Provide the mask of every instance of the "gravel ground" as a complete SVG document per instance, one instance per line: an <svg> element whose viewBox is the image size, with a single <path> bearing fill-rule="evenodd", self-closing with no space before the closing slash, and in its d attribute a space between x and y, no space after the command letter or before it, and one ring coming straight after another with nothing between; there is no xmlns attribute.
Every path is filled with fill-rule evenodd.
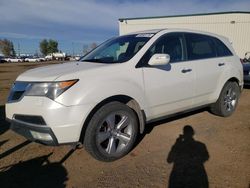
<svg viewBox="0 0 250 188"><path fill-rule="evenodd" d="M94 160L84 149L73 150L70 146L49 147L27 141L22 137L9 130L9 125L4 119L4 104L11 84L18 74L30 68L45 65L28 63L24 64L11 64L0 64L0 188L11 187L33 188L46 187L160 187L167 187L171 185L174 187L186 185L186 187L244 188L250 188L250 89L244 89L240 99L239 105L236 111L231 117L225 118L218 117L211 114L204 109L184 115L147 125L146 133L142 135L134 149L125 157L117 161L110 163L105 163ZM183 128L188 126L184 141L182 137ZM194 135L188 134L194 130Z"/></svg>

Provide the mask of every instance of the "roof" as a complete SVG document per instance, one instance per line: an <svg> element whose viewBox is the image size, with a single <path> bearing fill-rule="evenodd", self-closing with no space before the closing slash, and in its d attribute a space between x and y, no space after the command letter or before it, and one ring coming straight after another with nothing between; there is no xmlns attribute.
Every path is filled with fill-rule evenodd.
<svg viewBox="0 0 250 188"><path fill-rule="evenodd" d="M213 15L230 14L250 14L250 12L244 11L229 11L227 12L221 12L205 13L189 14L177 15L161 16L146 17L142 17L126 18L119 18L119 21L122 22L125 20L129 20L144 19L149 19L166 18L182 17L193 16L204 16Z"/></svg>
<svg viewBox="0 0 250 188"><path fill-rule="evenodd" d="M195 33L208 35L222 38L226 38L225 37L214 33L204 31L196 30L189 29L173 28L166 28L164 29L159 29L149 30L137 31L126 34L124 35L139 34L147 34L151 33L154 34L161 32L181 32L186 33L184 32L191 33Z"/></svg>
<svg viewBox="0 0 250 188"><path fill-rule="evenodd" d="M148 30L136 31L128 34L147 34L152 33L153 34L157 33L162 30L167 30L167 28L165 29L156 29Z"/></svg>

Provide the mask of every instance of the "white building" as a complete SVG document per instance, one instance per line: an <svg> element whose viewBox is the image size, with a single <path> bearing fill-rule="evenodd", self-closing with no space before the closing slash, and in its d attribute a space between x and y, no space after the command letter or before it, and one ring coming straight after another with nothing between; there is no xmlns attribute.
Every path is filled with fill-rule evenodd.
<svg viewBox="0 0 250 188"><path fill-rule="evenodd" d="M197 30L210 32L225 36L229 39L239 57L243 58L246 52L250 52L250 12L220 12L216 13L198 14L186 15L168 16L152 17L130 18L119 18L119 31L120 35L129 33L137 31L153 29L174 28L180 28Z"/></svg>

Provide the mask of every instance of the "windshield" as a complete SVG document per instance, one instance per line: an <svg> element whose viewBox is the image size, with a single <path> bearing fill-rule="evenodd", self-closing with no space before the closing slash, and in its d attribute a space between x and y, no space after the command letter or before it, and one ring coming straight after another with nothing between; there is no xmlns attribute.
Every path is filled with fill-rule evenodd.
<svg viewBox="0 0 250 188"><path fill-rule="evenodd" d="M145 44L153 35L154 34L134 34L136 35L131 35L121 36L107 41L102 44L85 56L79 61L84 61L100 63L120 63L125 62L131 59Z"/></svg>

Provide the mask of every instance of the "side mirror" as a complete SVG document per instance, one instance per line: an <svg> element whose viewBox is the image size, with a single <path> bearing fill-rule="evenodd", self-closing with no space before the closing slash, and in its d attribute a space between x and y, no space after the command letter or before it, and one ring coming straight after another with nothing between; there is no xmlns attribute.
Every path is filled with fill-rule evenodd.
<svg viewBox="0 0 250 188"><path fill-rule="evenodd" d="M169 63L170 61L170 56L167 54L154 54L150 59L148 64L152 66L163 65L165 65Z"/></svg>

